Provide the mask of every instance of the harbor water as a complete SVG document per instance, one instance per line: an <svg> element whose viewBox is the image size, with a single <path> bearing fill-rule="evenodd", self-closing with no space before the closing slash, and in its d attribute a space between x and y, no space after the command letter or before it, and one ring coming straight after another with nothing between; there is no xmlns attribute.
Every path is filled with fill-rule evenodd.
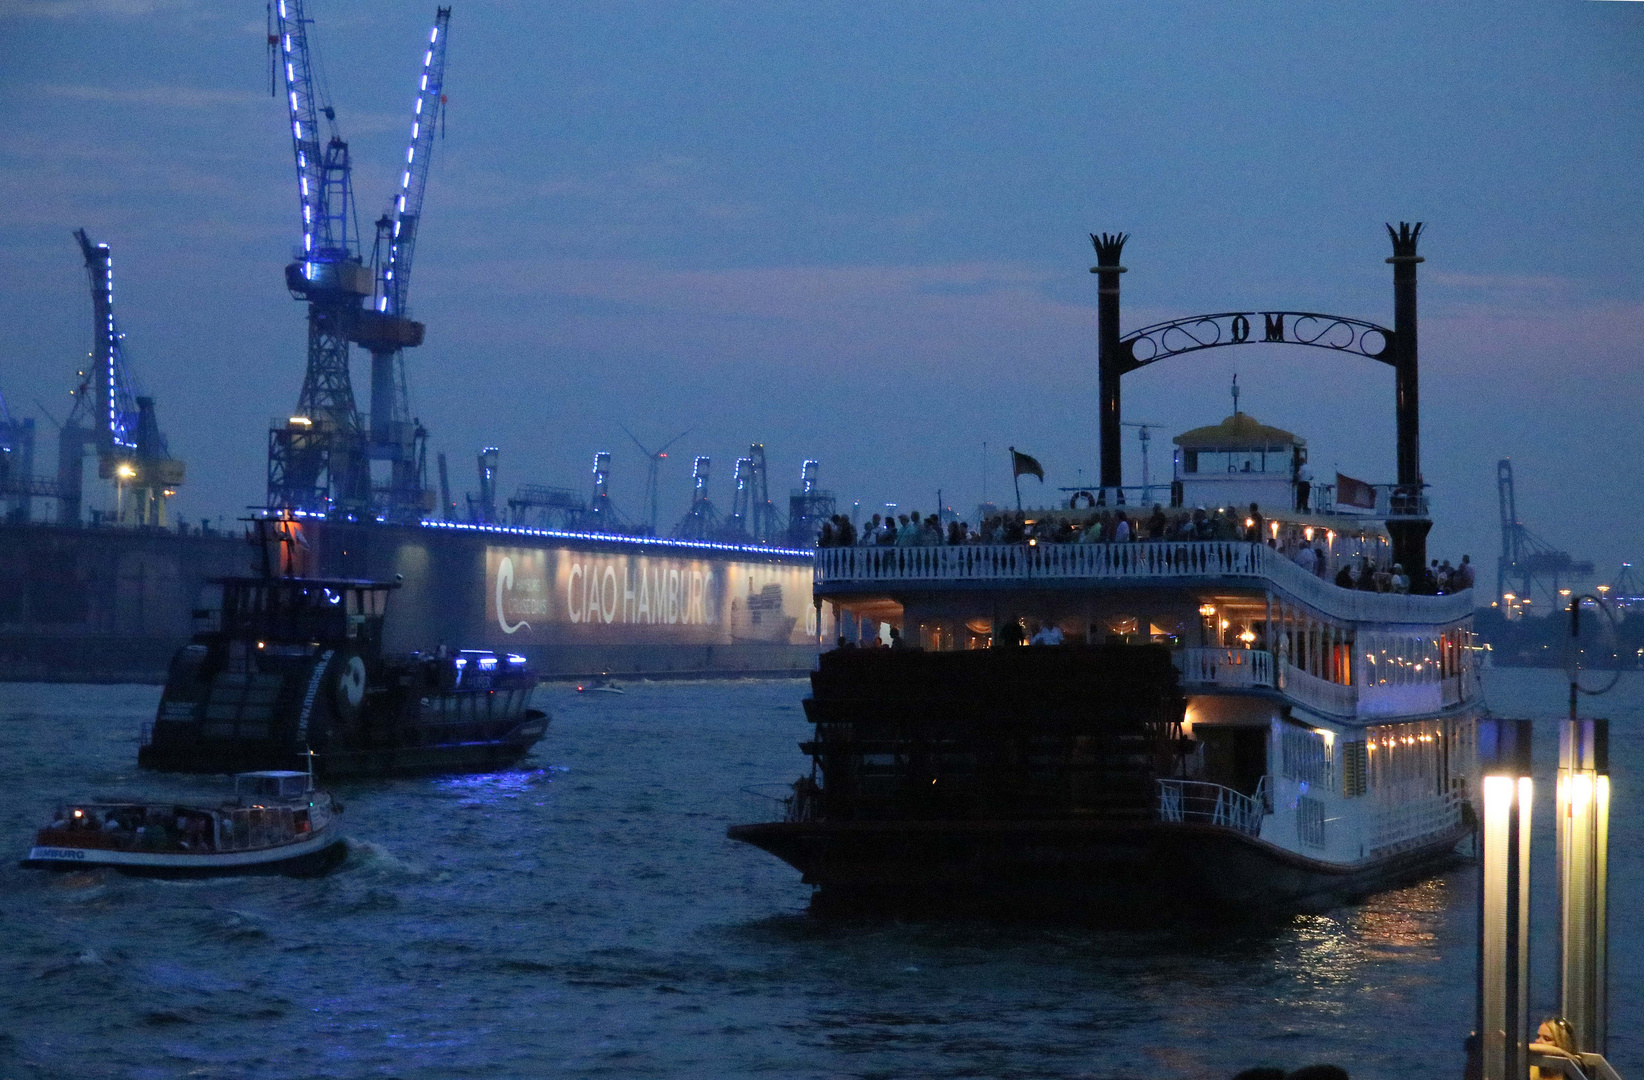
<svg viewBox="0 0 1644 1080"><path fill-rule="evenodd" d="M803 680L631 684L621 696L545 686L539 697L555 717L547 738L517 770L484 776L363 782L337 787L352 851L342 867L323 879L246 878L177 883L94 873L25 872L14 864L59 799L94 793L198 793L224 781L147 775L134 769L139 726L153 716L158 687L0 684L0 941L0 1077L528 1077L663 1076L1226 1077L1247 1066L1337 1062L1355 1076L1459 1075L1475 997L1476 874L1471 865L1358 905L1254 927L1186 923L1142 929L815 919L805 913L809 890L787 865L724 837L725 826L768 812L743 789L789 782L806 768ZM1644 1067L1644 678L1635 673L1583 709L1613 719L1611 1059L1626 1076ZM1556 1009L1551 797L1557 726L1539 727L1533 1016ZM1485 682L1496 715L1557 718L1567 687L1557 671L1494 669Z"/></svg>

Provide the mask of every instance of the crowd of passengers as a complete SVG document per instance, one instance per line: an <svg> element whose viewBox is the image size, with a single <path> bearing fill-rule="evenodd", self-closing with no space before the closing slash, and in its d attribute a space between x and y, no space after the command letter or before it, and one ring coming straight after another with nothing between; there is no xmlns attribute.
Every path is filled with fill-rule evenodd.
<svg viewBox="0 0 1644 1080"><path fill-rule="evenodd" d="M1157 541L1262 541L1318 577L1329 579L1329 556L1323 542L1287 537L1281 540L1268 534L1267 523L1255 502L1244 515L1229 507L1168 510L1156 503L1149 515L1131 518L1124 509L1093 511L1082 523L1064 517L1029 520L1024 512L993 514L974 532L967 521L951 521L944 527L936 513L921 517L917 510L893 516L875 514L859 531L846 515L835 515L821 526L818 547L885 546L934 546L976 544L1064 544ZM1333 579L1338 586L1365 591L1432 595L1460 591L1474 585L1474 568L1465 554L1459 567L1435 559L1412 577L1400 563L1375 563L1368 557L1344 559Z"/></svg>
<svg viewBox="0 0 1644 1080"><path fill-rule="evenodd" d="M65 833L99 833L99 847L137 848L152 850L209 850L213 847L212 822L209 816L179 812L173 815L137 808L115 808L98 815L95 811L68 813L59 808L47 829Z"/></svg>

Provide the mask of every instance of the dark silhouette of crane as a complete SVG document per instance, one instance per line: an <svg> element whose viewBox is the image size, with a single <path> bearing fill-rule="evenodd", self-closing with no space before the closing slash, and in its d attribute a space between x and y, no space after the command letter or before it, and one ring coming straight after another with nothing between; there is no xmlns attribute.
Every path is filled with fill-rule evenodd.
<svg viewBox="0 0 1644 1080"><path fill-rule="evenodd" d="M1498 562L1497 596L1505 611L1510 607L1509 595L1520 601L1535 601L1538 588L1550 614L1564 604L1560 592L1562 583L1587 581L1593 577L1594 567L1591 561L1575 561L1568 552L1555 549L1524 526L1517 518L1513 470L1509 458L1498 461L1498 491L1501 521L1501 552ZM1516 582L1517 593L1509 594L1509 586Z"/></svg>
<svg viewBox="0 0 1644 1080"><path fill-rule="evenodd" d="M661 462L667 458L666 450L689 433L690 429L683 431L654 451L646 447L632 432L619 422L619 425L645 456L648 462L647 488L648 524L648 535L657 536L659 471Z"/></svg>
<svg viewBox="0 0 1644 1080"><path fill-rule="evenodd" d="M438 8L423 65L407 158L393 212L378 222L378 239L372 265L364 264L351 181L351 160L331 103L319 98L304 0L274 0L269 9L271 58L283 76L298 182L303 242L284 273L291 295L308 303L308 346L305 376L295 415L270 431L267 498L270 506L352 517L374 513L370 460L388 460L390 475L381 500L383 510L397 518L419 517L427 508L424 456L426 433L410 418L401 350L422 344L424 327L406 316L406 295L436 119L443 111L442 81L448 8ZM352 388L349 366L350 343L362 344L373 356L371 427L362 422ZM323 142L319 122L322 115L327 125Z"/></svg>

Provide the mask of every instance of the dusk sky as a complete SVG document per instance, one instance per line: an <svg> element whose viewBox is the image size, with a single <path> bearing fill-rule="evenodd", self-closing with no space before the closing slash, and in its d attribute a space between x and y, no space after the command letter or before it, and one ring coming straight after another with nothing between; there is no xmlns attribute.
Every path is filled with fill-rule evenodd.
<svg viewBox="0 0 1644 1080"><path fill-rule="evenodd" d="M640 515L645 465L618 422L654 444L690 428L663 470L663 528L685 511L692 454L714 456L713 498L728 510L732 462L754 440L765 442L780 503L809 456L842 502L934 510L937 490L964 513L987 494L1008 497L1007 444L1037 455L1049 482L1023 487L1030 506L1096 476L1096 299L1088 232L1126 230L1123 326L1225 309L1314 309L1392 324L1387 222L1423 220L1421 300L1424 471L1434 496L1433 556L1470 554L1494 583L1497 459L1513 458L1525 524L1613 576L1621 559L1643 558L1644 404L1644 5L1624 3L1379 4L555 4L455 0L450 35L447 136L437 144L410 303L428 338L408 359L413 408L451 460L455 490L474 489L474 450L499 445L503 495L525 482L585 488L595 450L612 450L618 508ZM284 103L269 95L263 4L222 0L0 0L0 92L10 104L0 155L0 388L15 415L63 414L91 336L87 284L72 229L111 244L129 358L190 478L174 505L185 518L236 514L262 497L267 424L295 406L304 367L304 308L286 293L281 272L301 234ZM1168 474L1170 435L1225 417L1236 370L1246 412L1307 437L1318 477L1394 478L1392 369L1311 349L1252 345L1163 362L1125 379L1125 413L1162 425L1151 454L1154 478ZM312 31L354 163L358 214L367 223L385 208L403 158L414 85L434 5L311 0ZM1126 482L1140 482L1140 452L1126 429ZM358 353L354 385L364 407L368 365ZM56 456L44 419L40 471Z"/></svg>

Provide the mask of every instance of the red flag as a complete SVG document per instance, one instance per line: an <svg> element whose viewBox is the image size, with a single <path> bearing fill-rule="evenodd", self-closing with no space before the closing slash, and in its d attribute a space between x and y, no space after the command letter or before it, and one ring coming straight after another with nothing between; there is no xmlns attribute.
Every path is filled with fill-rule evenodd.
<svg viewBox="0 0 1644 1080"><path fill-rule="evenodd" d="M1366 509L1375 509L1375 492L1372 485L1363 481L1346 476L1338 472L1336 476L1336 504Z"/></svg>

